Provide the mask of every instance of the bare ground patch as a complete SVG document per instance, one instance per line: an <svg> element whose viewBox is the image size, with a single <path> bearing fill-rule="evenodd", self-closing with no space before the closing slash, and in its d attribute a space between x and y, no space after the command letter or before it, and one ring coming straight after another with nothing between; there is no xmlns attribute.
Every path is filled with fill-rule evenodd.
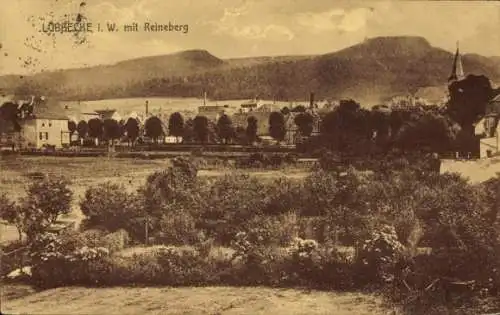
<svg viewBox="0 0 500 315"><path fill-rule="evenodd" d="M355 314L359 315L372 314L386 314L387 310L383 308L380 299L369 294L308 291L289 289L275 289L259 287L246 287L242 288L230 287L180 288L99 288L95 289L75 287L48 290L17 299L4 299L2 307L2 313L49 314L272 314L276 315L301 314L335 314L340 315Z"/></svg>

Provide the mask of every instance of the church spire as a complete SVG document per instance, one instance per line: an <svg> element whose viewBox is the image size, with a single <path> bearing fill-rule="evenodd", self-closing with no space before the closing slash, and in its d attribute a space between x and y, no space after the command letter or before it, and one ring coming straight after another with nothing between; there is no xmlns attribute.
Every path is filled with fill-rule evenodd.
<svg viewBox="0 0 500 315"><path fill-rule="evenodd" d="M459 43L457 40L457 47L453 63L452 70L451 74L448 80L449 82L454 81L462 80L464 77L463 64L462 66L461 56L459 50Z"/></svg>

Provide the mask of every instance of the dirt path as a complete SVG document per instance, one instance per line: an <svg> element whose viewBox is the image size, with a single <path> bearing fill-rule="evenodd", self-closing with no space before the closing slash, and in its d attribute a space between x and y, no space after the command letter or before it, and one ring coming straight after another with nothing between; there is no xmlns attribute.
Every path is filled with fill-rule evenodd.
<svg viewBox="0 0 500 315"><path fill-rule="evenodd" d="M275 315L302 314L325 314L348 315L387 314L387 310L382 308L380 299L369 295L356 293L310 292L288 289L217 287L197 288L104 288L94 289L78 288L60 288L39 292L22 298L2 301L2 313L47 314L198 314L271 314Z"/></svg>

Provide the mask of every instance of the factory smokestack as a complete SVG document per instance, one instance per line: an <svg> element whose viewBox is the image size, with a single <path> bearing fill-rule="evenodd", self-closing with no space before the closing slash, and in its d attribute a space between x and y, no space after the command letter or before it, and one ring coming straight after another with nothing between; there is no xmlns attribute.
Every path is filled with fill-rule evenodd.
<svg viewBox="0 0 500 315"><path fill-rule="evenodd" d="M148 107L149 103L147 99L145 102L145 112L146 116L147 116L149 112L149 108Z"/></svg>
<svg viewBox="0 0 500 315"><path fill-rule="evenodd" d="M310 108L313 108L314 106L314 93L312 92L310 93L309 102Z"/></svg>

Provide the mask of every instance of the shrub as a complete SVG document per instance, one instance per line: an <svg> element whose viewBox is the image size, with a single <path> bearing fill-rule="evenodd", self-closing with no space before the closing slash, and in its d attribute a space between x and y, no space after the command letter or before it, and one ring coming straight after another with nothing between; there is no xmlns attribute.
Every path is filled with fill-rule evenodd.
<svg viewBox="0 0 500 315"><path fill-rule="evenodd" d="M93 246L96 247L103 247L108 249L110 253L113 253L118 252L122 250L129 244L130 240L129 235L127 231L123 229L120 229L112 233L110 233L104 236L99 244L99 246Z"/></svg>
<svg viewBox="0 0 500 315"><path fill-rule="evenodd" d="M158 231L155 235L157 240L164 244L177 245L182 245L195 244L198 240L198 235L199 231L196 227L196 221L192 215L186 210L174 204L173 204L165 209L165 214L160 218Z"/></svg>
<svg viewBox="0 0 500 315"><path fill-rule="evenodd" d="M277 168L281 167L284 163L284 159L282 155L278 154L272 154L269 158L268 160L269 162L268 166L275 168Z"/></svg>
<svg viewBox="0 0 500 315"><path fill-rule="evenodd" d="M102 240L106 233L105 231L98 229L88 229L90 230L86 230L79 233L74 233L76 238L77 238L80 245L83 246L94 247L98 247L102 245Z"/></svg>
<svg viewBox="0 0 500 315"><path fill-rule="evenodd" d="M298 234L298 220L297 216L294 212L290 212L277 216L258 216L249 221L246 226L246 231L261 231L261 236L265 238L262 245L271 246L269 245L278 246L287 246Z"/></svg>
<svg viewBox="0 0 500 315"><path fill-rule="evenodd" d="M163 284L163 267L159 264L155 254L147 253L142 254L135 254L130 257L124 257L116 256L111 259L112 271L107 277L107 283L114 285L128 285L132 284L139 285L148 285Z"/></svg>
<svg viewBox="0 0 500 315"><path fill-rule="evenodd" d="M319 165L322 170L329 171L333 171L338 170L341 165L342 162L339 156L330 151L323 149L316 154L319 158Z"/></svg>
<svg viewBox="0 0 500 315"><path fill-rule="evenodd" d="M27 189L27 196L21 201L21 205L18 210L18 221L22 222L23 228L29 240L33 240L38 234L42 233L57 220L60 215L67 214L71 211L71 205L73 194L69 187L69 182L63 178L53 177L46 177L43 179L33 181Z"/></svg>
<svg viewBox="0 0 500 315"><path fill-rule="evenodd" d="M266 185L265 188L267 197L266 198L266 204L263 212L268 215L280 215L294 210L300 206L301 186L285 178L278 178L271 183Z"/></svg>
<svg viewBox="0 0 500 315"><path fill-rule="evenodd" d="M200 217L200 224L207 232L209 237L214 237L216 241L223 245L229 244L238 231L243 230L248 221L257 216L261 215L266 203L267 196L265 186L255 178L251 178L247 175L227 175L214 181L207 189L202 192L199 202L197 205L196 216Z"/></svg>
<svg viewBox="0 0 500 315"><path fill-rule="evenodd" d="M237 264L233 266L233 278L234 284L247 285L276 285L281 282L282 272L283 258L279 256L276 247L267 245L272 240L269 231L262 229L253 229L247 232L241 232L237 233L232 243L232 248L236 249L232 260L237 260Z"/></svg>
<svg viewBox="0 0 500 315"><path fill-rule="evenodd" d="M403 259L405 254L405 247L399 241L394 227L390 226L386 226L379 231L374 231L372 237L365 241L356 258L358 267L358 275L363 282L374 284L383 284L392 283L395 279L396 271L396 267L399 261Z"/></svg>
<svg viewBox="0 0 500 315"><path fill-rule="evenodd" d="M135 194L128 193L123 185L114 184L107 182L87 189L84 199L80 204L81 211L86 217L85 227L101 227L111 232L114 232L120 229L125 229L130 234L133 239L142 239L143 223L140 218L144 217L144 212L141 197Z"/></svg>
<svg viewBox="0 0 500 315"><path fill-rule="evenodd" d="M15 241L3 246L0 250L0 278L19 268L30 265L31 261L27 247L26 242Z"/></svg>
<svg viewBox="0 0 500 315"><path fill-rule="evenodd" d="M286 153L283 158L284 163L288 164L293 165L297 163L298 158L297 154L291 153Z"/></svg>
<svg viewBox="0 0 500 315"><path fill-rule="evenodd" d="M36 285L43 287L51 287L78 284L89 285L103 284L104 280L103 275L108 274L111 270L111 266L108 261L109 254L109 250L101 247L95 248L84 247L76 248L77 244L73 238L62 237L49 233L39 235L32 245L31 252L31 258L33 263L32 272L32 279Z"/></svg>
<svg viewBox="0 0 500 315"><path fill-rule="evenodd" d="M181 285L204 285L217 282L217 275L216 270L212 264L201 256L195 250L188 250L178 251L168 248L160 251L157 256L158 264L162 267L163 271L161 276L163 284L176 286Z"/></svg>

